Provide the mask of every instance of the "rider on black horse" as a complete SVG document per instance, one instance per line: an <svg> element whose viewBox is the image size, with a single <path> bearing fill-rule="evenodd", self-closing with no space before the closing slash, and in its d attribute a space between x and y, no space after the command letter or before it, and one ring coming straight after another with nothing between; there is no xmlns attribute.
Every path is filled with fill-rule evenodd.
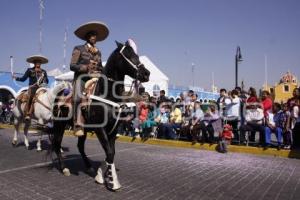
<svg viewBox="0 0 300 200"><path fill-rule="evenodd" d="M29 120L33 110L31 107L32 101L38 88L44 83L44 84L48 84L48 80L47 73L44 69L41 68L41 64L45 64L48 63L48 59L45 57L41 55L34 55L27 58L27 62L35 65L34 66L33 68L28 68L25 73L22 77L16 77L13 73L12 78L18 81L24 82L25 81L29 78L28 99L26 102L25 109L25 120Z"/></svg>
<svg viewBox="0 0 300 200"><path fill-rule="evenodd" d="M84 119L81 113L81 108L80 104L82 101L82 97L84 86L86 81L90 79L89 74L97 72L102 72L103 68L101 58L101 53L99 49L95 45L97 41L102 41L108 36L109 32L108 28L104 23L97 21L92 21L94 22L89 22L82 25L74 32L76 36L87 42L83 45L77 46L73 49L70 67L70 70L74 71L73 90L73 99L74 103L73 108L74 136L83 136L84 134L83 127ZM85 74L87 76L81 76Z"/></svg>

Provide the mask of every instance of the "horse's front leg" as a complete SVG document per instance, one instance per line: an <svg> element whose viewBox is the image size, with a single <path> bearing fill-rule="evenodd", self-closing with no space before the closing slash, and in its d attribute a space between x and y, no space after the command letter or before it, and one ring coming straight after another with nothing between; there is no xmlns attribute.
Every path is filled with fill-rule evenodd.
<svg viewBox="0 0 300 200"><path fill-rule="evenodd" d="M29 146L28 133L30 125L30 122L26 122L24 128L24 142L25 146L29 151Z"/></svg>
<svg viewBox="0 0 300 200"><path fill-rule="evenodd" d="M95 174L94 173L94 169L93 169L89 159L88 158L85 153L85 143L87 135L87 133L88 132L84 131L84 135L79 137L78 138L78 142L77 146L79 151L81 155L85 165L87 169L87 173L91 175Z"/></svg>
<svg viewBox="0 0 300 200"><path fill-rule="evenodd" d="M17 141L18 141L19 130L21 122L21 119L16 117L15 117L14 121L14 125L15 131L14 129L14 134L12 142L12 145L16 147L18 143Z"/></svg>
<svg viewBox="0 0 300 200"><path fill-rule="evenodd" d="M104 150L106 154L106 160L107 168L104 174L104 179L107 187L112 190L114 191L119 189L121 188L121 184L120 184L118 179L114 162L115 148L116 133L112 133L112 134L108 136L104 129L100 129L100 130L96 132L98 139L101 143Z"/></svg>
<svg viewBox="0 0 300 200"><path fill-rule="evenodd" d="M42 151L41 145L42 137L42 131L38 137L37 146L37 151L40 152Z"/></svg>
<svg viewBox="0 0 300 200"><path fill-rule="evenodd" d="M70 176L70 171L66 166L65 168L65 163L64 165L61 149L61 145L63 137L64 131L65 126L61 125L54 125L53 132L53 138L51 139L52 145L52 150L56 153L58 162L58 167L61 172L66 176Z"/></svg>

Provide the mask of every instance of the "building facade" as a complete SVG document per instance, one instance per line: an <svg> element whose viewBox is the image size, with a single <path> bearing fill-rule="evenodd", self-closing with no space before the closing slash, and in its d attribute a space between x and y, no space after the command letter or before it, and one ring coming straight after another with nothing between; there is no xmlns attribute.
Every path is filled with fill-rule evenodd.
<svg viewBox="0 0 300 200"><path fill-rule="evenodd" d="M0 72L0 102L5 103L6 103L12 98L16 98L17 95L24 90L27 90L28 86L28 80L27 80L24 82L20 82L13 80L11 76L11 72ZM53 76L48 76L49 81L48 86L50 87L54 86L55 82L55 80ZM16 76L20 77L24 75L20 73L16 73Z"/></svg>
<svg viewBox="0 0 300 200"><path fill-rule="evenodd" d="M292 74L291 72L287 72L287 73L283 75L279 81L279 83L277 83L273 86L264 86L264 90L266 90L270 92L273 97L275 102L281 103L285 103L287 100L293 96L293 90L298 87L298 82L297 77Z"/></svg>

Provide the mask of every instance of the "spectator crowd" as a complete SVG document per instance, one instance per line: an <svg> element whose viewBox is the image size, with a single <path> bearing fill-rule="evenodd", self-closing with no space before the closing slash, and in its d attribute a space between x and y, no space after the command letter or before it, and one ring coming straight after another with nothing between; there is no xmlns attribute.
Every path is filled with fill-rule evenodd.
<svg viewBox="0 0 300 200"><path fill-rule="evenodd" d="M174 140L175 139L191 141L193 143L207 143L212 144L217 143L220 151L227 152L227 144L248 145L252 145L267 148L272 147L288 149L300 147L300 119L299 115L300 99L300 89L296 88L293 92L293 97L289 99L286 103L278 103L273 101L268 91L262 91L259 96L254 88L250 87L248 92L242 91L240 87L237 87L231 91L224 89L220 89L220 96L217 101L205 101L199 100L197 94L191 90L180 94L180 98L175 99L166 97L164 90L160 91L159 97L155 98L147 93L143 93L134 107L127 110L127 115L121 119L118 129L119 134L131 136L135 138L140 136L144 141L151 137ZM271 140L272 133L276 136L276 140Z"/></svg>

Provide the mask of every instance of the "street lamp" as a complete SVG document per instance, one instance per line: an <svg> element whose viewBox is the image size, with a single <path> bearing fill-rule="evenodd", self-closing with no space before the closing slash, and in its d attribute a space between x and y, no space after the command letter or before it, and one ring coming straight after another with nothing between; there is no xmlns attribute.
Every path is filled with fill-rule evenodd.
<svg viewBox="0 0 300 200"><path fill-rule="evenodd" d="M194 73L195 63L191 63L192 69L192 85L194 88Z"/></svg>
<svg viewBox="0 0 300 200"><path fill-rule="evenodd" d="M238 85L238 63L242 61L243 61L242 58L240 47L238 45L235 57L235 87L239 86Z"/></svg>

